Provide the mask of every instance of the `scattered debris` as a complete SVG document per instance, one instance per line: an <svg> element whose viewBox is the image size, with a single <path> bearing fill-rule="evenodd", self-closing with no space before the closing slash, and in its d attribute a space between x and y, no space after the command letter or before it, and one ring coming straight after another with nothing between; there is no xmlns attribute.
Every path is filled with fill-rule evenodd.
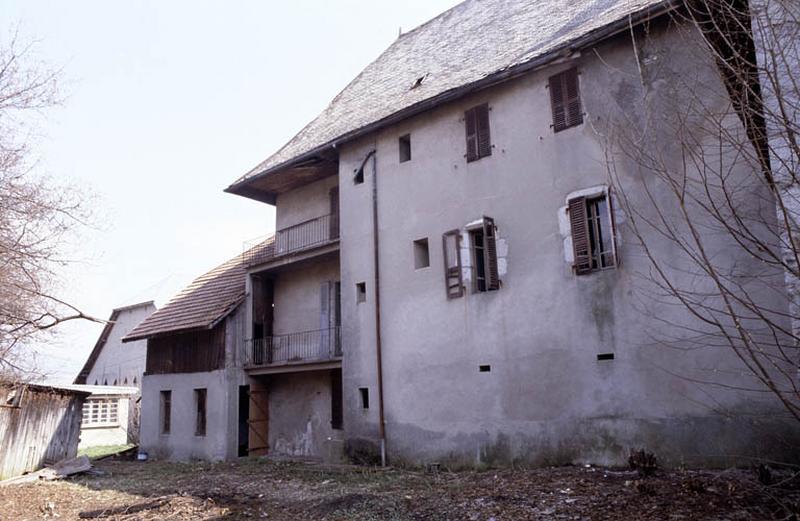
<svg viewBox="0 0 800 521"><path fill-rule="evenodd" d="M37 471L20 476L0 481L0 487L22 484L43 480L48 481L59 479L75 474L86 472L93 468L87 456L80 456L75 458L60 461L54 465Z"/></svg>
<svg viewBox="0 0 800 521"><path fill-rule="evenodd" d="M94 519L98 518L109 517L120 514L130 514L159 508L169 501L170 497L161 497L151 501L135 504L80 512L77 516L81 519Z"/></svg>
<svg viewBox="0 0 800 521"><path fill-rule="evenodd" d="M631 469L637 471L642 476L648 476L653 475L658 468L657 459L655 455L642 449L638 450L631 450L628 461Z"/></svg>

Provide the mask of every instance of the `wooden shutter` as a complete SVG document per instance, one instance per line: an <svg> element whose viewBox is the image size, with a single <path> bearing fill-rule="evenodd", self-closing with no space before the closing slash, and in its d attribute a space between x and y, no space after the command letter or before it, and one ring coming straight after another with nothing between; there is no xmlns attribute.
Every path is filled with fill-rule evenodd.
<svg viewBox="0 0 800 521"><path fill-rule="evenodd" d="M489 118L489 107L487 103L479 106L475 107L477 132L477 136L478 158L486 157L491 155L491 144Z"/></svg>
<svg viewBox="0 0 800 521"><path fill-rule="evenodd" d="M464 293L464 289L462 275L460 245L460 234L459 230L453 230L443 234L443 251L446 289L447 299L461 298Z"/></svg>
<svg viewBox="0 0 800 521"><path fill-rule="evenodd" d="M579 89L579 80L577 70L574 68L562 73L564 80L565 102L567 119L566 123L567 127L577 126L583 123L583 117Z"/></svg>
<svg viewBox="0 0 800 521"><path fill-rule="evenodd" d="M483 216L484 263L486 286L487 291L499 290L500 286L498 267L495 224L492 218Z"/></svg>
<svg viewBox="0 0 800 521"><path fill-rule="evenodd" d="M549 78L549 85L553 122L554 133L583 123L583 117L579 89L579 82L577 69L573 68L553 76Z"/></svg>
<svg viewBox="0 0 800 521"><path fill-rule="evenodd" d="M329 194L330 206L329 229L329 240L339 239L339 187L337 186L330 189Z"/></svg>
<svg viewBox="0 0 800 521"><path fill-rule="evenodd" d="M573 266L577 275L582 275L591 272L592 265L591 260L590 243L586 201L585 197L579 197L570 200L568 204L568 208L572 239L574 256L574 262Z"/></svg>
<svg viewBox="0 0 800 521"><path fill-rule="evenodd" d="M478 150L478 134L476 116L476 108L471 108L465 112L466 149L466 158L468 163L479 159Z"/></svg>

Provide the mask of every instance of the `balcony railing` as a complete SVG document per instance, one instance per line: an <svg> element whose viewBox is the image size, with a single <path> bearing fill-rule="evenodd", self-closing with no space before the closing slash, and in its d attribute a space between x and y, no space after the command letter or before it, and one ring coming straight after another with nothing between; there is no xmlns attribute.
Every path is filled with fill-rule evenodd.
<svg viewBox="0 0 800 521"><path fill-rule="evenodd" d="M256 339L249 339L245 341L245 366L250 367L309 363L336 360L342 358L342 351L340 327L301 332Z"/></svg>
<svg viewBox="0 0 800 521"><path fill-rule="evenodd" d="M265 242L255 247L245 244L244 261L245 265L250 266L263 263L275 258L326 244L339 238L339 214L328 214L281 229L277 231L273 242Z"/></svg>

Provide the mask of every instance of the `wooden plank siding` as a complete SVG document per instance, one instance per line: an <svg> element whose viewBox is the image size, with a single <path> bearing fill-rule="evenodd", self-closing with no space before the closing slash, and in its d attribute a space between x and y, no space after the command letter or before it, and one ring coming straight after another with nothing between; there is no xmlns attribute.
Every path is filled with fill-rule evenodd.
<svg viewBox="0 0 800 521"><path fill-rule="evenodd" d="M207 372L225 368L225 357L226 321L222 321L219 325L210 330L171 335L149 339L147 349L146 374L165 374Z"/></svg>
<svg viewBox="0 0 800 521"><path fill-rule="evenodd" d="M44 465L75 457L78 449L83 404L86 394L35 386L25 386L21 399L16 406L0 405L0 479L5 479L42 468ZM12 389L8 387L0 387L0 395L5 396Z"/></svg>

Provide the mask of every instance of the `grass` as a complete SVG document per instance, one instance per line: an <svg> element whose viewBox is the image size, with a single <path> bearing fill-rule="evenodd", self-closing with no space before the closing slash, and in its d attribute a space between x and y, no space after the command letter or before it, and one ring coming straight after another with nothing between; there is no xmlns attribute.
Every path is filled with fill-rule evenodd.
<svg viewBox="0 0 800 521"><path fill-rule="evenodd" d="M122 444L118 445L109 445L89 447L78 450L78 456L84 455L91 459L96 459L115 454L133 447L133 444Z"/></svg>

